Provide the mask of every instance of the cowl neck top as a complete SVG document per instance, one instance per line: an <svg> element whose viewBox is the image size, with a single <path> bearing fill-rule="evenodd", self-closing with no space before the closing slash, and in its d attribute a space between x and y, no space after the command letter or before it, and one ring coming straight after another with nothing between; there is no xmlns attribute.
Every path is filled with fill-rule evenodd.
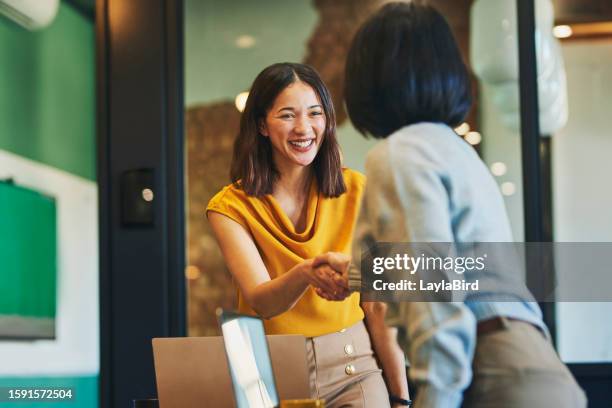
<svg viewBox="0 0 612 408"><path fill-rule="evenodd" d="M275 279L288 271L298 263L329 251L346 253L351 256L352 239L364 189L365 179L363 175L350 169L343 169L343 176L348 191L336 198L325 197L319 191L315 177L311 183L306 205L306 220L304 230L298 231L275 198L269 194L262 197L256 197L246 194L240 187L233 184L226 186L209 201L206 211L213 211L226 216L238 223L249 233L256 245L271 278ZM342 302L328 301L318 296L310 286L300 300L288 311L264 321L267 334L300 334L311 337L327 334L350 326L363 319L363 313L359 305L359 293L353 294ZM256 314L245 301L238 289L238 308L241 313Z"/></svg>

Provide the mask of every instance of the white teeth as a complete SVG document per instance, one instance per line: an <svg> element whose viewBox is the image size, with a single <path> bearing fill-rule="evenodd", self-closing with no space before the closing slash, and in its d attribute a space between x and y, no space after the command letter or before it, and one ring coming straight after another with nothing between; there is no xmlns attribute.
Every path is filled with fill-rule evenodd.
<svg viewBox="0 0 612 408"><path fill-rule="evenodd" d="M310 146L314 141L314 139L310 139L312 140L302 141L289 141L289 143L293 145L301 148L305 148Z"/></svg>

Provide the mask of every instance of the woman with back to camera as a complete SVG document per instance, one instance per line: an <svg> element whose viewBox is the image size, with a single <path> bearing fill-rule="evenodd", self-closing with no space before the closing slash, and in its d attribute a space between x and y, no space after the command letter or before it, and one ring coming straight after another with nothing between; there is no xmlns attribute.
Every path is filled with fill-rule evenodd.
<svg viewBox="0 0 612 408"><path fill-rule="evenodd" d="M391 388L399 394L408 395L401 351L389 338L372 305L361 307L358 293L347 297L347 288L338 283L336 273L327 266L313 267L312 258L326 251L350 253L353 233L363 191L364 177L351 169L343 169L335 133L335 116L330 95L317 73L310 67L302 64L280 63L264 69L253 82L241 119L240 132L235 143L231 171L232 184L225 187L208 203L207 214L229 269L238 285L239 311L263 317L267 334L301 334L307 337L307 348L313 397L325 399L328 407L389 407L389 398L381 372L374 358L369 336L363 321L365 312L370 334ZM316 294L328 292L326 300ZM345 299L336 303L328 300Z"/></svg>
<svg viewBox="0 0 612 408"><path fill-rule="evenodd" d="M360 219L364 220L363 236L379 242L450 242L454 243L509 242L513 240L503 201L496 183L472 147L452 130L464 120L471 104L471 90L469 76L449 27L444 18L432 7L413 2L387 4L361 27L353 40L346 63L345 96L350 120L361 133L382 140L367 154L366 165L367 182ZM505 293L472 294L462 302L409 302L401 305L401 320L407 334L405 349L411 363L410 377L417 384L415 407L494 407L499 408L586 407L584 394L553 348L538 305L526 297L514 296L515 301L498 301ZM326 254L315 260L315 265L322 261L347 274L346 255ZM360 286L359 277L351 274L350 286Z"/></svg>

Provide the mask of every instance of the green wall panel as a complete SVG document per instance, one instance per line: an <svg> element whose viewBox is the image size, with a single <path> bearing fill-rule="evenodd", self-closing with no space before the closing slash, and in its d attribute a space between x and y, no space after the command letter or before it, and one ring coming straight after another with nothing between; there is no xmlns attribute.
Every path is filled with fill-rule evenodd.
<svg viewBox="0 0 612 408"><path fill-rule="evenodd" d="M39 162L61 169L91 180L95 179L95 43L93 24L68 6L62 3L58 15L51 26L42 30L31 32L0 16L0 148Z"/></svg>
<svg viewBox="0 0 612 408"><path fill-rule="evenodd" d="M9 184L0 182L0 240L0 282L0 315L17 315L23 317L55 317L56 303L57 245L56 210L55 200L34 191Z"/></svg>

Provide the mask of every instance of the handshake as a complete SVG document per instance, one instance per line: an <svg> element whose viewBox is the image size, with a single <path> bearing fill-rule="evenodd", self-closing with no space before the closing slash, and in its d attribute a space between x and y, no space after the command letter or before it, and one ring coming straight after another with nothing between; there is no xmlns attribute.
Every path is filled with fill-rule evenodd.
<svg viewBox="0 0 612 408"><path fill-rule="evenodd" d="M341 301L350 295L348 283L348 274L351 258L346 254L335 252L328 252L312 259L306 260L303 264L303 270L305 278L314 289L318 296L331 301Z"/></svg>

